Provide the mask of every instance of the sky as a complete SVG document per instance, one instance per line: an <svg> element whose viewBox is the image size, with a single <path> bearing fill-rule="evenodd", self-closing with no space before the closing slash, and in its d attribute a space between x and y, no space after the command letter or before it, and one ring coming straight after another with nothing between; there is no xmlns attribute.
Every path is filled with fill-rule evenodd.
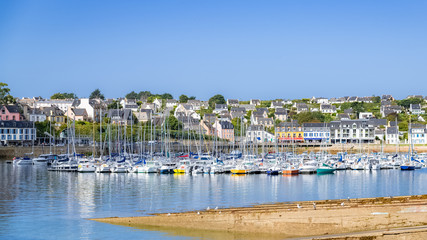
<svg viewBox="0 0 427 240"><path fill-rule="evenodd" d="M316 97L365 96L391 94L399 99L414 94L427 95L427 1L388 1L356 0L352 1L308 0L253 1L249 0L204 1L178 0L137 1L83 0L64 1L50 0L37 1L29 0L1 0L0 5L0 81L8 84L14 97L50 96L57 92L72 92L81 97L87 97L98 87L107 98L122 97L129 92L150 91L154 93L170 93L176 98L183 94L205 100L216 94L221 94L225 97L242 100L257 99L290 99Z"/></svg>

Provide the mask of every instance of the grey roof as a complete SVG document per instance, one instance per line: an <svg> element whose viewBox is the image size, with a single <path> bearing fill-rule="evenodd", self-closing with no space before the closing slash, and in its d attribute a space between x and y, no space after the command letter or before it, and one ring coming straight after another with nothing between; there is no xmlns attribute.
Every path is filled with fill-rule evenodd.
<svg viewBox="0 0 427 240"><path fill-rule="evenodd" d="M347 108L349 109L345 109L344 112L344 113L349 114L353 114L354 112L352 108Z"/></svg>
<svg viewBox="0 0 427 240"><path fill-rule="evenodd" d="M281 115L285 114L286 116L287 112L287 109L283 108L276 108L275 113L275 114L280 115Z"/></svg>
<svg viewBox="0 0 427 240"><path fill-rule="evenodd" d="M232 107L230 111L233 112L246 112L246 109L241 107Z"/></svg>
<svg viewBox="0 0 427 240"><path fill-rule="evenodd" d="M351 119L351 118L348 113L341 113L343 114L338 114L338 118L339 120L344 119Z"/></svg>
<svg viewBox="0 0 427 240"><path fill-rule="evenodd" d="M369 119L368 123L374 126L383 126L387 125L387 119Z"/></svg>
<svg viewBox="0 0 427 240"><path fill-rule="evenodd" d="M369 120L365 119L358 119L354 120L347 120L333 121L330 123L331 127L331 129L340 129L340 127L347 128L352 128L353 124L356 124L356 127L359 128L374 128L374 126L370 124L369 125ZM346 126L348 127L345 127Z"/></svg>
<svg viewBox="0 0 427 240"><path fill-rule="evenodd" d="M303 127L305 128L307 127L322 128L329 127L330 124L328 123L303 123Z"/></svg>
<svg viewBox="0 0 427 240"><path fill-rule="evenodd" d="M250 125L247 130L248 131L262 131L264 130L264 126L262 125Z"/></svg>
<svg viewBox="0 0 427 240"><path fill-rule="evenodd" d="M33 128L33 122L27 121L14 121L10 120L12 121L0 121L0 128Z"/></svg>
<svg viewBox="0 0 427 240"><path fill-rule="evenodd" d="M417 110L421 109L421 105L419 104L410 104L410 108L413 109L417 109Z"/></svg>
<svg viewBox="0 0 427 240"><path fill-rule="evenodd" d="M222 129L234 129L234 126L231 122L227 121L219 121L219 125L220 124Z"/></svg>
<svg viewBox="0 0 427 240"><path fill-rule="evenodd" d="M43 108L43 112L44 112L46 116L64 116L65 113L57 107L55 106L51 107L45 107Z"/></svg>
<svg viewBox="0 0 427 240"><path fill-rule="evenodd" d="M3 108L3 106L11 113L20 113L20 107L17 105L0 105L0 108Z"/></svg>
<svg viewBox="0 0 427 240"><path fill-rule="evenodd" d="M229 104L239 104L239 101L236 99L228 99L227 102Z"/></svg>
<svg viewBox="0 0 427 240"><path fill-rule="evenodd" d="M215 104L215 109L228 109L227 105L225 104Z"/></svg>
<svg viewBox="0 0 427 240"><path fill-rule="evenodd" d="M168 99L167 98L166 103L177 103L177 100L173 99Z"/></svg>
<svg viewBox="0 0 427 240"><path fill-rule="evenodd" d="M85 109L81 108L73 108L72 110L76 116L82 116L87 115L87 113Z"/></svg>
<svg viewBox="0 0 427 240"><path fill-rule="evenodd" d="M282 127L300 127L300 126L297 121L292 121L294 122L285 122L279 123L279 125L277 126Z"/></svg>
<svg viewBox="0 0 427 240"><path fill-rule="evenodd" d="M120 118L122 120L130 120L132 115L132 111L129 109L109 109L107 117L110 118Z"/></svg>
<svg viewBox="0 0 427 240"><path fill-rule="evenodd" d="M386 129L386 133L389 134L397 134L398 133L398 129L395 128L397 127L389 127Z"/></svg>

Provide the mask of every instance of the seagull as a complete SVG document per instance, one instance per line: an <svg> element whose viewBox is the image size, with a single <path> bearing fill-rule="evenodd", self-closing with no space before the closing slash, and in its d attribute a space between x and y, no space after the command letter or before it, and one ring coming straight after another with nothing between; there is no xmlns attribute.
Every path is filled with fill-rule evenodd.
<svg viewBox="0 0 427 240"><path fill-rule="evenodd" d="M350 201L350 197L346 198L349 200L347 201Z"/></svg>
<svg viewBox="0 0 427 240"><path fill-rule="evenodd" d="M210 209L209 205L206 210L209 211Z"/></svg>
<svg viewBox="0 0 427 240"><path fill-rule="evenodd" d="M297 208L299 208L299 209L303 207L299 205L301 204L297 204Z"/></svg>
<svg viewBox="0 0 427 240"><path fill-rule="evenodd" d="M221 214L221 211L218 213Z"/></svg>
<svg viewBox="0 0 427 240"><path fill-rule="evenodd" d="M168 213L167 216L170 216L172 214Z"/></svg>
<svg viewBox="0 0 427 240"><path fill-rule="evenodd" d="M315 211L316 209L316 204L317 203L313 202L313 207Z"/></svg>
<svg viewBox="0 0 427 240"><path fill-rule="evenodd" d="M215 210L218 210L218 206L217 207L216 205Z"/></svg>
<svg viewBox="0 0 427 240"><path fill-rule="evenodd" d="M197 212L198 216L200 213L201 212Z"/></svg>
<svg viewBox="0 0 427 240"><path fill-rule="evenodd" d="M344 206L344 202L343 203L342 201L341 206Z"/></svg>

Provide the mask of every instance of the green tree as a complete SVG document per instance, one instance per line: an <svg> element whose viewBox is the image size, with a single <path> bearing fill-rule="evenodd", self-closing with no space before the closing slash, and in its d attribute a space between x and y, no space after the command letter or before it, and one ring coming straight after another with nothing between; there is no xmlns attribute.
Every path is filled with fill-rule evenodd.
<svg viewBox="0 0 427 240"><path fill-rule="evenodd" d="M142 98L146 99L152 95L150 91L140 91L138 94L138 99L142 99Z"/></svg>
<svg viewBox="0 0 427 240"><path fill-rule="evenodd" d="M222 95L218 94L214 96L209 99L208 104L209 102L209 107L213 109L215 108L215 104L226 104L225 98Z"/></svg>
<svg viewBox="0 0 427 240"><path fill-rule="evenodd" d="M424 102L424 100L423 99L415 98L407 98L409 99L405 99L398 101L397 100L397 104L403 107L408 108L410 107L410 104L420 104Z"/></svg>
<svg viewBox="0 0 427 240"><path fill-rule="evenodd" d="M232 119L231 123L233 124L234 128L234 132L235 136L239 136L243 133L241 133L241 128L243 124L244 126L244 119L242 124L242 120L239 118L235 118L233 119Z"/></svg>
<svg viewBox="0 0 427 240"><path fill-rule="evenodd" d="M79 98L73 93L56 93L54 94L49 98L54 99L74 99Z"/></svg>
<svg viewBox="0 0 427 240"><path fill-rule="evenodd" d="M92 99L100 99L104 100L105 98L104 96L98 88L96 89L91 93L89 98Z"/></svg>
<svg viewBox="0 0 427 240"><path fill-rule="evenodd" d="M125 97L128 99L140 99L140 98L136 92L133 91L127 94L126 95Z"/></svg>
<svg viewBox="0 0 427 240"><path fill-rule="evenodd" d="M175 116L171 115L167 118L167 124L170 130L174 130L183 129L183 127L182 123L178 121L178 120Z"/></svg>
<svg viewBox="0 0 427 240"><path fill-rule="evenodd" d="M173 99L173 96L169 93L165 93L161 95L160 98L163 99Z"/></svg>
<svg viewBox="0 0 427 240"><path fill-rule="evenodd" d="M319 112L301 112L303 113L296 114L294 118L295 119L297 120L299 124L310 122L325 122L326 120L326 119L325 115Z"/></svg>
<svg viewBox="0 0 427 240"><path fill-rule="evenodd" d="M10 90L11 89L7 88L8 84L1 82L0 83L0 103L3 104L11 104L15 103L15 99L10 94Z"/></svg>
<svg viewBox="0 0 427 240"><path fill-rule="evenodd" d="M183 94L179 97L179 102L182 103L187 103L188 99L189 100L188 96L187 96Z"/></svg>
<svg viewBox="0 0 427 240"><path fill-rule="evenodd" d="M120 101L115 100L106 107L109 109L117 109L117 108L121 109L122 107L122 105L118 102Z"/></svg>
<svg viewBox="0 0 427 240"><path fill-rule="evenodd" d="M195 96L191 96L187 99L190 100L195 100L197 98Z"/></svg>

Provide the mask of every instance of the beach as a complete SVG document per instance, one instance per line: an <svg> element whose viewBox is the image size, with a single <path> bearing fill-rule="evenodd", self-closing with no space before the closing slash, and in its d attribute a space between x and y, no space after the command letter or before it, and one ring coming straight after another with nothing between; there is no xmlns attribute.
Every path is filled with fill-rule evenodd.
<svg viewBox="0 0 427 240"><path fill-rule="evenodd" d="M155 214L151 216L119 218L115 217L91 219L100 222L149 230L161 231L171 235L212 238L213 239L256 239L263 238L272 239L295 238L317 236L314 238L351 239L363 239L367 237L389 239L404 237L408 239L421 239L427 236L427 228L422 227L427 225L427 195L369 198L293 202L259 205L250 207L236 208L214 209L176 213L169 213ZM394 234L383 234L386 232ZM418 227L412 229L408 227Z"/></svg>

